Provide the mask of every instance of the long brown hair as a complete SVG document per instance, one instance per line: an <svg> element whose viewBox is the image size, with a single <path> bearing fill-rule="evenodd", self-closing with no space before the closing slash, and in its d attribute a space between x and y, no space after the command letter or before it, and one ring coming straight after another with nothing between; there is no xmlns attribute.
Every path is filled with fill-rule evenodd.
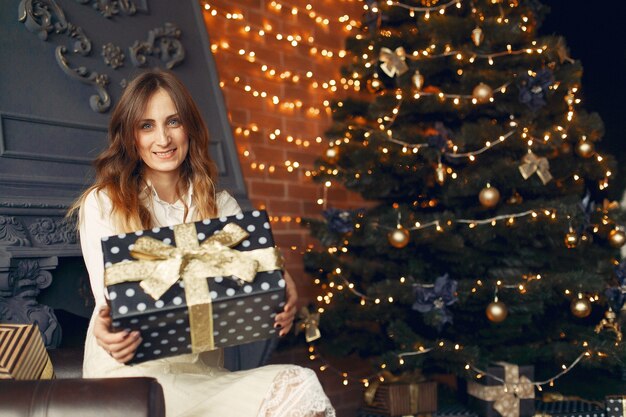
<svg viewBox="0 0 626 417"><path fill-rule="evenodd" d="M113 111L109 123L108 138L109 146L94 161L96 179L94 184L86 190L70 209L69 215L73 214L79 209L87 195L93 190L105 191L112 203L112 218L118 232L127 232L154 227L154 221L149 210L141 202L142 192L147 183L142 173L143 163L136 146L136 129L150 99L159 89L165 90L170 96L175 105L183 127L189 141L189 151L181 166L177 192L179 197L188 191L190 185L193 185L193 201L197 208L197 219L214 217L216 213L215 190L216 168L208 153L209 136L206 126L194 101L185 86L170 72L159 70L151 70L141 74L128 84Z"/></svg>

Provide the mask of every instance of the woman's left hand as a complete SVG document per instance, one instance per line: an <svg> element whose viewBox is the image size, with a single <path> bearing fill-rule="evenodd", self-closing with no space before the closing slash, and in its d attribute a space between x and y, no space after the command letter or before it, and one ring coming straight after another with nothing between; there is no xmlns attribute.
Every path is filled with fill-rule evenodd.
<svg viewBox="0 0 626 417"><path fill-rule="evenodd" d="M295 283L290 275L287 271L284 271L284 278L286 286L286 303L284 307L284 311L278 314L275 318L274 328L280 329L279 336L283 336L289 333L295 318L298 295Z"/></svg>

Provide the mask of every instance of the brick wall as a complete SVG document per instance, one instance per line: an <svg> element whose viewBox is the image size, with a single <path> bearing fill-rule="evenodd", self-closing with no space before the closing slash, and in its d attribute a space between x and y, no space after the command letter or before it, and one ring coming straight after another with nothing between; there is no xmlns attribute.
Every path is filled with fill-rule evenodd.
<svg viewBox="0 0 626 417"><path fill-rule="evenodd" d="M316 200L326 196L328 207L356 207L362 201L358 196L332 187L324 192L323 185L314 184L306 174L316 158L324 153L327 147L324 132L331 122L329 113L322 104L324 100L343 94L313 87L310 82L317 80L320 84L333 79L338 81L341 62L336 52L343 48L347 32L336 20L345 13L354 18L359 18L362 5L359 1L341 0L324 0L308 1L295 0L275 1L284 7L278 12L270 0L199 0L205 8L205 21L215 58L249 196L253 205L258 208L265 208L273 219L273 228L276 240L286 256L287 268L297 282L301 304L306 304L316 292L303 270L302 253L308 243L313 243L307 229L301 227L297 219L304 217L318 217L323 209ZM324 387L342 417L354 416L361 399L361 387L356 383L344 388L341 378L327 371L322 373L308 361L305 347L278 351L273 362L296 363L316 369ZM303 38L296 48L284 40L275 39L277 34L286 36L300 34ZM318 24L309 16L311 12L330 21L326 28ZM290 77L299 76L300 81L282 80L276 76L283 71L290 71ZM324 57L321 53L325 49L334 52L332 59ZM287 162L300 165L292 171L288 171ZM281 130L274 140L270 136L277 129ZM305 40L310 36L314 37L314 46ZM277 72L273 78L268 72L273 67ZM311 53L311 46L317 47L318 54ZM291 12L294 6L298 8L297 16ZM305 9L309 2L313 6L312 10ZM265 30L265 36L259 36L259 30ZM277 104L272 101L274 95L279 99ZM268 71L263 72L262 65L267 65ZM305 75L310 71L313 75L310 79ZM254 52L254 63L249 56Z"/></svg>

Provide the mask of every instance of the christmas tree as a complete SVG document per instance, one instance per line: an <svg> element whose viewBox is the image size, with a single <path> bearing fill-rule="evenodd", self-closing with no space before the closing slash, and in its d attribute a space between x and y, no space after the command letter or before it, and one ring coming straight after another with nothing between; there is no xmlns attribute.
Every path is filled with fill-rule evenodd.
<svg viewBox="0 0 626 417"><path fill-rule="evenodd" d="M619 249L626 241L617 204L606 199L615 160L598 152L597 143L604 134L600 116L585 111L582 104L581 63L571 58L563 37L541 35L538 30L549 9L535 0L407 1L367 1L360 33L346 41L352 59L342 72L355 94L333 104L333 125L327 135L330 147L318 162L314 180L359 192L368 203L349 209L326 208L323 220L306 220L319 245L307 252L304 263L321 290L314 309L320 313L321 337L310 350L329 358L355 354L370 360L372 372L361 376L365 384L389 371L396 376L418 370L474 376L495 360L536 367L538 380L544 376L549 384L561 376L561 365L603 369L602 376L621 375L621 361L625 358L618 315L624 303L626 266L619 263Z"/></svg>

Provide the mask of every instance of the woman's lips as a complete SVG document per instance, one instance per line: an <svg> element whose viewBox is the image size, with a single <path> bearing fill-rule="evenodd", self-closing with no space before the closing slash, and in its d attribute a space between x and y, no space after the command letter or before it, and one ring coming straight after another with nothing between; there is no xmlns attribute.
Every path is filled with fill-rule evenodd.
<svg viewBox="0 0 626 417"><path fill-rule="evenodd" d="M158 158L167 159L174 155L176 148L165 151L158 152L154 152L152 153L158 157Z"/></svg>

